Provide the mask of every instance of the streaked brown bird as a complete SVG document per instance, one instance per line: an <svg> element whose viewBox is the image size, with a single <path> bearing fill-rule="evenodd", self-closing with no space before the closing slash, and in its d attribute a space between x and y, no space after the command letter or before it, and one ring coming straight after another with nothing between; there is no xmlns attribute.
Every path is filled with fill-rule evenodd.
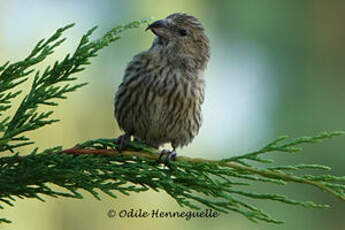
<svg viewBox="0 0 345 230"><path fill-rule="evenodd" d="M160 157L166 154L166 161L177 158L176 148L189 144L197 134L202 123L201 106L204 100L204 93L205 83L203 74L209 58L209 41L199 20L190 15L182 13L175 13L162 20L158 20L148 26L146 30L151 30L156 36L151 47L146 51L137 54L127 66L123 79L115 96L115 116L120 128L126 133L117 139L119 150L123 150L129 142L132 136L142 142L157 148L164 143L171 143L173 150L162 150Z"/></svg>

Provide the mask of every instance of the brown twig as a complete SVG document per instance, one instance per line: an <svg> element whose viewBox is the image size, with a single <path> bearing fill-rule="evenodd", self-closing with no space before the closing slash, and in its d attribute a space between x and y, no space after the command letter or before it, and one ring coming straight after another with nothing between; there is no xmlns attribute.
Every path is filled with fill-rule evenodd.
<svg viewBox="0 0 345 230"><path fill-rule="evenodd" d="M345 201L345 196L337 193L333 190L325 185L324 183L310 180L293 175L282 172L275 171L267 169L260 169L247 166L234 162L227 162L216 160L212 160L200 158L193 158L182 156L178 156L176 160L177 161L192 163L212 163L217 164L223 167L233 168L239 171L244 171L259 175L264 177L276 179L281 179L285 181L289 181L297 183L308 184L317 187L322 190L332 194L340 199ZM121 153L115 149L81 149L77 146L64 150L57 154L73 154L77 155L84 154L98 155L111 156L117 154L132 156L148 159L155 160L159 160L159 154L154 154L146 152L132 151L121 151Z"/></svg>

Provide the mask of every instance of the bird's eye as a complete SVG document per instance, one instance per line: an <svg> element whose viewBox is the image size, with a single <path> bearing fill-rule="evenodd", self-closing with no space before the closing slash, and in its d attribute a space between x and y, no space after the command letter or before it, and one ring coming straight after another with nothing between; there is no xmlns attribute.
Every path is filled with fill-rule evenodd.
<svg viewBox="0 0 345 230"><path fill-rule="evenodd" d="M186 36L187 35L187 31L184 29L179 29L178 31L181 36Z"/></svg>

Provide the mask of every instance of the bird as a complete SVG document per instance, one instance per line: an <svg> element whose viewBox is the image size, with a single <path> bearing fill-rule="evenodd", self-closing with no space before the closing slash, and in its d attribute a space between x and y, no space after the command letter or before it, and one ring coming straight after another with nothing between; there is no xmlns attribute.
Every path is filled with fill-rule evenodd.
<svg viewBox="0 0 345 230"><path fill-rule="evenodd" d="M177 156L176 149L188 145L198 133L202 123L201 107L204 101L205 89L204 73L210 56L209 40L201 23L196 17L185 13L174 13L161 20L155 21L147 27L145 31L150 31L155 35L151 47L147 50L135 55L126 67L122 81L115 94L114 107L114 115L120 128L125 133L118 137L115 143L119 151L124 150L128 145L132 137L141 142L158 149L162 144L171 144L172 150L163 149L160 153L159 160L165 154L167 163L171 160L176 160Z"/></svg>

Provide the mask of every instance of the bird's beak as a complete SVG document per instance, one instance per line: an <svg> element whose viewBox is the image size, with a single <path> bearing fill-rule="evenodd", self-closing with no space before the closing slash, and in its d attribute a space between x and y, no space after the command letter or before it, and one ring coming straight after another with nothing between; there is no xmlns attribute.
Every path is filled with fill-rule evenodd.
<svg viewBox="0 0 345 230"><path fill-rule="evenodd" d="M156 35L160 37L162 37L166 38L170 36L170 33L168 29L168 22L167 24L166 20L159 20L154 22L147 27L145 31L150 30Z"/></svg>

